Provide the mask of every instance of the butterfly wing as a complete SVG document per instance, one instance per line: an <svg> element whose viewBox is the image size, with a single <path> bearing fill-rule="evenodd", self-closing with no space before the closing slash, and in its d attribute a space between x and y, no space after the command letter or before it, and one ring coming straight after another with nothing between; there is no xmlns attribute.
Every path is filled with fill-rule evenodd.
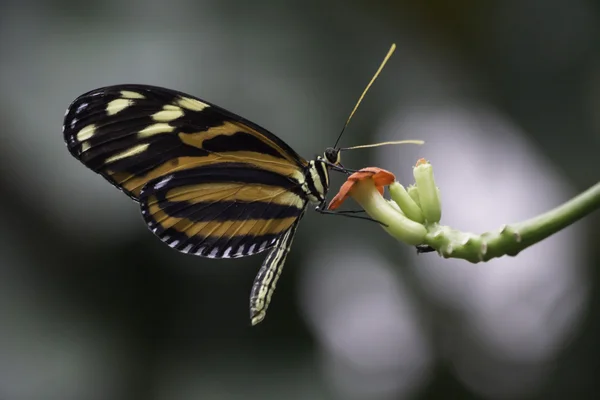
<svg viewBox="0 0 600 400"><path fill-rule="evenodd" d="M305 210L307 201L296 182L271 171L250 167L246 164L226 163L216 163L175 172L163 178L152 181L141 190L140 197L142 214L148 226L157 236L171 247L183 252L211 258L231 258L247 256L261 252L273 246L282 235L298 222Z"/></svg>
<svg viewBox="0 0 600 400"><path fill-rule="evenodd" d="M150 181L183 170L216 163L235 162L266 170L300 181L307 162L283 141L265 129L219 107L187 94L163 88L145 85L117 85L97 89L84 94L76 99L67 110L63 127L64 139L71 154L92 170L100 174L134 200L138 200L141 189Z"/></svg>
<svg viewBox="0 0 600 400"><path fill-rule="evenodd" d="M181 92L147 85L118 85L93 90L77 98L67 110L63 128L64 138L71 154L140 204L144 218L150 229L162 240L177 250L202 256L217 258L240 257L258 253L274 245L277 239L298 220L307 203L306 193L301 189L307 162L285 143L267 130L219 107Z"/></svg>

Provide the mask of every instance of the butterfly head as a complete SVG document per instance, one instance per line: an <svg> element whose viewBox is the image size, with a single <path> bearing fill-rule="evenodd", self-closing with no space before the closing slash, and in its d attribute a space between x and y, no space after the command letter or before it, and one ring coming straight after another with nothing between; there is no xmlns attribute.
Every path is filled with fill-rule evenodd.
<svg viewBox="0 0 600 400"><path fill-rule="evenodd" d="M339 165L340 163L341 158L340 153L340 149L338 149L333 147L329 147L325 150L324 155L324 159L329 163L335 165Z"/></svg>

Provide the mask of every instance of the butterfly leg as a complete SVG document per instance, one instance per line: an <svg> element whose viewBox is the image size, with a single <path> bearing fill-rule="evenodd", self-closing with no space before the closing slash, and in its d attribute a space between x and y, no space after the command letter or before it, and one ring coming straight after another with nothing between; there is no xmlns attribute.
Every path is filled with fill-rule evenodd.
<svg viewBox="0 0 600 400"><path fill-rule="evenodd" d="M351 173L354 173L359 171L357 170L345 168L341 163L335 164L325 160L321 160L323 162L333 170L337 172L345 173L347 175L351 175Z"/></svg>
<svg viewBox="0 0 600 400"><path fill-rule="evenodd" d="M362 210L345 210L335 211L336 214L350 214L363 213L366 211L361 209Z"/></svg>
<svg viewBox="0 0 600 400"><path fill-rule="evenodd" d="M344 172L349 175L352 173L355 173L359 171L360 170L350 169L345 167L340 163L336 164L341 168L342 172Z"/></svg>
<svg viewBox="0 0 600 400"><path fill-rule="evenodd" d="M337 211L327 210L324 202L315 207L315 211L316 211L322 214L331 215L337 215L346 217L359 219L366 220L378 223L384 226L388 226L387 225L370 217L367 216L351 215L365 211L363 210L349 210Z"/></svg>
<svg viewBox="0 0 600 400"><path fill-rule="evenodd" d="M427 253L436 251L437 250L432 247L431 246L422 244L423 245L419 245L415 246L417 251L417 254Z"/></svg>

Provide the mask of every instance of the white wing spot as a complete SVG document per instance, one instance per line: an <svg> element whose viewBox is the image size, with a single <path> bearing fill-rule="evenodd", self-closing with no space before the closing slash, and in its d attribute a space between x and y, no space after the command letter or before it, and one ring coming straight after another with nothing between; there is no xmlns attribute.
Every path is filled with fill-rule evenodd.
<svg viewBox="0 0 600 400"><path fill-rule="evenodd" d="M78 121L78 119L77 118L73 118L71 122L70 127L72 129L74 129L76 124Z"/></svg>
<svg viewBox="0 0 600 400"><path fill-rule="evenodd" d="M133 101L130 99L126 99L120 98L112 101L107 104L106 111L107 115L111 116L116 114L133 104Z"/></svg>
<svg viewBox="0 0 600 400"><path fill-rule="evenodd" d="M76 138L80 143L89 139L94 135L96 127L94 124L92 124L86 126L79 131L76 135Z"/></svg>
<svg viewBox="0 0 600 400"><path fill-rule="evenodd" d="M243 255L243 252L245 245L243 244L237 248L239 249L237 250L236 255L241 256L239 255Z"/></svg>
<svg viewBox="0 0 600 400"><path fill-rule="evenodd" d="M190 244L189 245L185 247L182 251L185 253L188 253L191 249L194 246Z"/></svg>
<svg viewBox="0 0 600 400"><path fill-rule="evenodd" d="M228 247L228 249L227 247L223 253L223 257L226 258L230 257L230 253L232 249L232 247Z"/></svg>
<svg viewBox="0 0 600 400"><path fill-rule="evenodd" d="M168 245L173 248L179 244L179 240L175 240Z"/></svg>
<svg viewBox="0 0 600 400"><path fill-rule="evenodd" d="M160 122L169 122L178 118L184 115L184 111L180 108L172 105L165 105L162 110L152 115L153 120Z"/></svg>
<svg viewBox="0 0 600 400"><path fill-rule="evenodd" d="M248 254L250 254L254 253L254 250L256 246L255 242L254 244L252 244L248 250Z"/></svg>
<svg viewBox="0 0 600 400"><path fill-rule="evenodd" d="M89 103L83 103L79 105L76 111L76 113L80 113L81 112L86 108L87 108L88 104ZM68 110L67 111L68 113Z"/></svg>
<svg viewBox="0 0 600 400"><path fill-rule="evenodd" d="M196 254L198 255L202 255L202 254L205 249L205 247L201 247L197 249Z"/></svg>
<svg viewBox="0 0 600 400"><path fill-rule="evenodd" d="M172 132L175 128L167 123L155 123L157 124L150 125L139 131L137 135L138 138L141 139L153 136L154 135L164 133L168 133Z"/></svg>
<svg viewBox="0 0 600 400"><path fill-rule="evenodd" d="M154 185L154 189L157 190L159 190L163 188L173 177L173 175L170 175L165 178L161 180L161 181Z"/></svg>
<svg viewBox="0 0 600 400"><path fill-rule="evenodd" d="M187 97L181 97L177 102L177 104L181 107L189 110L198 112L201 111L206 108L210 107L209 105L200 101L199 100Z"/></svg>
<svg viewBox="0 0 600 400"><path fill-rule="evenodd" d="M142 94L137 92L131 91L127 91L125 90L120 92L122 97L128 99L145 99L145 96Z"/></svg>
<svg viewBox="0 0 600 400"><path fill-rule="evenodd" d="M212 258L216 257L217 253L219 252L219 248L217 247L216 247L210 252L209 257Z"/></svg>
<svg viewBox="0 0 600 400"><path fill-rule="evenodd" d="M131 157L144 152L149 146L151 144L147 143L137 145L127 150L117 154L110 157L105 160L105 164L107 164L129 157Z"/></svg>

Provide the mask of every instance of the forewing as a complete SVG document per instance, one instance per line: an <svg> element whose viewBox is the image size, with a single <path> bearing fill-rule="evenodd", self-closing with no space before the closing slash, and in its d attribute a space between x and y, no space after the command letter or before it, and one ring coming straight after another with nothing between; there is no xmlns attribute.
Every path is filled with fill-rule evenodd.
<svg viewBox="0 0 600 400"><path fill-rule="evenodd" d="M251 167L247 164L217 163L178 171L149 183L140 193L140 203L143 217L151 231L171 247L183 252L211 258L230 258L247 256L261 252L273 246L282 235L292 227L303 214L307 203L306 195L295 181L273 172Z"/></svg>
<svg viewBox="0 0 600 400"><path fill-rule="evenodd" d="M71 154L92 170L100 174L135 200L139 199L140 192L146 183L170 174L216 163L243 162L253 167L273 172L297 180L301 179L306 162L284 142L265 129L219 107L192 96L172 90L146 85L118 85L93 90L77 98L67 110L63 127L64 138Z"/></svg>

